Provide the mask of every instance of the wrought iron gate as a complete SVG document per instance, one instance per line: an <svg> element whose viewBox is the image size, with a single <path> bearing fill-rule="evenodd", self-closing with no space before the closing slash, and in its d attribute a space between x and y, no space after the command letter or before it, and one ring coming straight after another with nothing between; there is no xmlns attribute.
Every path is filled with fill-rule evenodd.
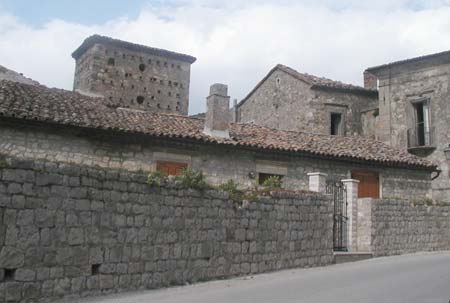
<svg viewBox="0 0 450 303"><path fill-rule="evenodd" d="M327 194L332 195L334 204L334 211L333 234L333 242L335 251L347 251L347 194L346 189L344 185L341 181L333 179L328 179L326 189Z"/></svg>

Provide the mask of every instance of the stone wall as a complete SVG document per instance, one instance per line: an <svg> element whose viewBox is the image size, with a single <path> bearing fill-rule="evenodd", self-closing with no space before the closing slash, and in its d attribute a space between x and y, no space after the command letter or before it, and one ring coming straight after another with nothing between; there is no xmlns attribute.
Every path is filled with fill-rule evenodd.
<svg viewBox="0 0 450 303"><path fill-rule="evenodd" d="M368 170L378 172L380 176L381 192L383 197L423 197L428 195L430 190L430 173L426 171L387 167L362 163L346 162L328 159L300 156L294 157L255 151L246 151L230 147L203 146L198 144L188 145L172 144L147 138L134 138L131 134L125 137L109 135L104 137L91 133L76 133L69 131L51 128L39 128L35 126L6 125L0 123L0 153L20 158L31 158L44 160L135 171L141 170L146 171L152 170L157 160L181 161L185 162L194 169L203 171L207 176L208 181L213 184L223 183L232 178L245 187L254 187L257 183L257 179L249 177L251 173L268 173L272 171L259 171L265 167L280 169L271 173L280 174L279 170L284 170L283 183L286 189L305 190L309 187L308 173L315 172L321 172L338 179L347 179L351 177L351 170Z"/></svg>
<svg viewBox="0 0 450 303"><path fill-rule="evenodd" d="M85 93L101 95L118 106L149 111L173 113L187 115L188 111L190 78L190 64L185 62L111 46L96 44L88 50L77 60L76 65L74 83L74 89Z"/></svg>
<svg viewBox="0 0 450 303"><path fill-rule="evenodd" d="M393 255L426 251L450 250L450 204L435 205L429 206L425 201L397 200L382 199L378 200L364 199L358 203L363 206L360 211L361 215L358 219L360 230L358 236L364 235L360 238L362 245L367 245L367 227L371 228L370 240L371 250L375 256L380 256Z"/></svg>
<svg viewBox="0 0 450 303"><path fill-rule="evenodd" d="M227 194L215 191L200 192L189 189L181 189L174 186L152 187L146 183L146 174L45 161L19 160L15 158L1 158L0 166L0 302L35 302L60 301L62 297L73 298L131 290L153 288L265 272L287 268L326 265L332 263L332 203L324 196L311 193L274 193L272 197L261 197L247 205L229 200Z"/></svg>

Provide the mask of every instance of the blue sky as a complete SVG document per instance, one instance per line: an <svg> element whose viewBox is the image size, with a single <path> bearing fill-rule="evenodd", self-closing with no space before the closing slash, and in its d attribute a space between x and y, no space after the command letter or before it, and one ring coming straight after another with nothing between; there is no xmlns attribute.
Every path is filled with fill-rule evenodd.
<svg viewBox="0 0 450 303"><path fill-rule="evenodd" d="M0 0L0 7L21 19L22 21L34 26L40 26L54 19L61 19L70 22L80 23L89 25L103 23L114 18L125 16L131 18L135 18L147 3L145 1L135 0L71 0Z"/></svg>
<svg viewBox="0 0 450 303"><path fill-rule="evenodd" d="M275 64L282 63L300 71L358 85L362 85L362 73L365 68L393 61L450 49L450 0L230 0L173 0L169 1L133 0L52 0L0 0L0 64L24 74L50 87L72 89L74 62L70 55L89 35L96 33L133 42L190 54L199 59L192 65L190 95L190 114L204 110L209 84L217 82L228 84L231 97L241 100L253 87Z"/></svg>

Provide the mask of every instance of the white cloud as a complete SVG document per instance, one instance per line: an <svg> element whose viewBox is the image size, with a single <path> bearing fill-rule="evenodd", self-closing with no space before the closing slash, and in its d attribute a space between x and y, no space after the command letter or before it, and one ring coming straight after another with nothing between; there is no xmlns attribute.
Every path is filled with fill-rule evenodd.
<svg viewBox="0 0 450 303"><path fill-rule="evenodd" d="M367 67L409 57L450 49L450 1L444 0L428 1L426 5L417 1L400 0L396 1L380 0L375 10L364 1L348 0L338 2L325 0L313 5L303 1L247 1L245 5L233 0L224 7L215 5L215 1L199 0L188 5L183 1L176 1L176 6L146 7L136 19L121 18L93 26L88 26L56 20L37 28L26 25L7 13L0 13L0 64L18 71L47 85L72 89L74 62L70 55L86 36L97 33L148 45L183 52L196 56L199 60L192 66L191 81L191 114L203 110L210 83L220 82L229 84L231 97L241 99L276 63L282 63L302 71L343 81L358 84L362 83L362 71Z"/></svg>

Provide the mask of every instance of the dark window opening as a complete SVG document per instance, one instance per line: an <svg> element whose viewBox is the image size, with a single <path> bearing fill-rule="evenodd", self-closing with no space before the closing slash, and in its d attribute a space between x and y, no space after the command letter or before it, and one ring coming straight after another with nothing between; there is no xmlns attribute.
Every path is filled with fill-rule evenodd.
<svg viewBox="0 0 450 303"><path fill-rule="evenodd" d="M171 92L168 92L168 96L172 96Z"/></svg>
<svg viewBox="0 0 450 303"><path fill-rule="evenodd" d="M153 96L151 96L151 100L154 100L156 98Z"/></svg>
<svg viewBox="0 0 450 303"><path fill-rule="evenodd" d="M108 65L113 66L115 65L115 59L113 58L109 58L107 62Z"/></svg>
<svg viewBox="0 0 450 303"><path fill-rule="evenodd" d="M15 274L16 270L15 268L13 269L4 269L4 281L13 281L14 279Z"/></svg>
<svg viewBox="0 0 450 303"><path fill-rule="evenodd" d="M167 62L164 62L164 67L167 67Z"/></svg>
<svg viewBox="0 0 450 303"><path fill-rule="evenodd" d="M146 68L145 64L141 64L139 65L139 69L142 73Z"/></svg>
<svg viewBox="0 0 450 303"><path fill-rule="evenodd" d="M131 85L131 88L134 89L134 85Z"/></svg>
<svg viewBox="0 0 450 303"><path fill-rule="evenodd" d="M160 65L160 61L156 61L156 64L159 65Z"/></svg>
<svg viewBox="0 0 450 303"><path fill-rule="evenodd" d="M148 59L148 64L152 64L152 60L150 59Z"/></svg>
<svg viewBox="0 0 450 303"><path fill-rule="evenodd" d="M160 104L157 104L157 108L161 108Z"/></svg>
<svg viewBox="0 0 450 303"><path fill-rule="evenodd" d="M142 96L137 96L136 100L138 104L142 104L144 101L144 97Z"/></svg>
<svg viewBox="0 0 450 303"><path fill-rule="evenodd" d="M177 65L177 68L180 69L182 67L179 65Z"/></svg>
<svg viewBox="0 0 450 303"><path fill-rule="evenodd" d="M174 64L172 62L171 67L174 68Z"/></svg>
<svg viewBox="0 0 450 303"><path fill-rule="evenodd" d="M123 54L122 57L124 59L126 59L126 54Z"/></svg>
<svg viewBox="0 0 450 303"><path fill-rule="evenodd" d="M341 129L342 127L342 114L338 113L331 113L331 116L330 121L331 119L330 128L330 134L333 135L341 135L342 133Z"/></svg>
<svg viewBox="0 0 450 303"><path fill-rule="evenodd" d="M283 175L273 174L262 173L258 173L258 184L261 185L265 182L264 181L271 177L279 177L281 181L283 177Z"/></svg>
<svg viewBox="0 0 450 303"><path fill-rule="evenodd" d="M157 93L160 94L161 94L161 90L158 90Z"/></svg>
<svg viewBox="0 0 450 303"><path fill-rule="evenodd" d="M170 105L167 105L167 110L171 110L171 109Z"/></svg>
<svg viewBox="0 0 450 303"><path fill-rule="evenodd" d="M430 135L429 114L429 108L427 102L422 102L414 104L416 119L416 123L415 128L417 144L419 146L425 146L430 144L430 138L429 133Z"/></svg>
<svg viewBox="0 0 450 303"><path fill-rule="evenodd" d="M176 96L178 98L180 98L180 94L177 93Z"/></svg>
<svg viewBox="0 0 450 303"><path fill-rule="evenodd" d="M91 267L91 275L98 275L100 272L100 266L102 265L98 264L93 264Z"/></svg>

